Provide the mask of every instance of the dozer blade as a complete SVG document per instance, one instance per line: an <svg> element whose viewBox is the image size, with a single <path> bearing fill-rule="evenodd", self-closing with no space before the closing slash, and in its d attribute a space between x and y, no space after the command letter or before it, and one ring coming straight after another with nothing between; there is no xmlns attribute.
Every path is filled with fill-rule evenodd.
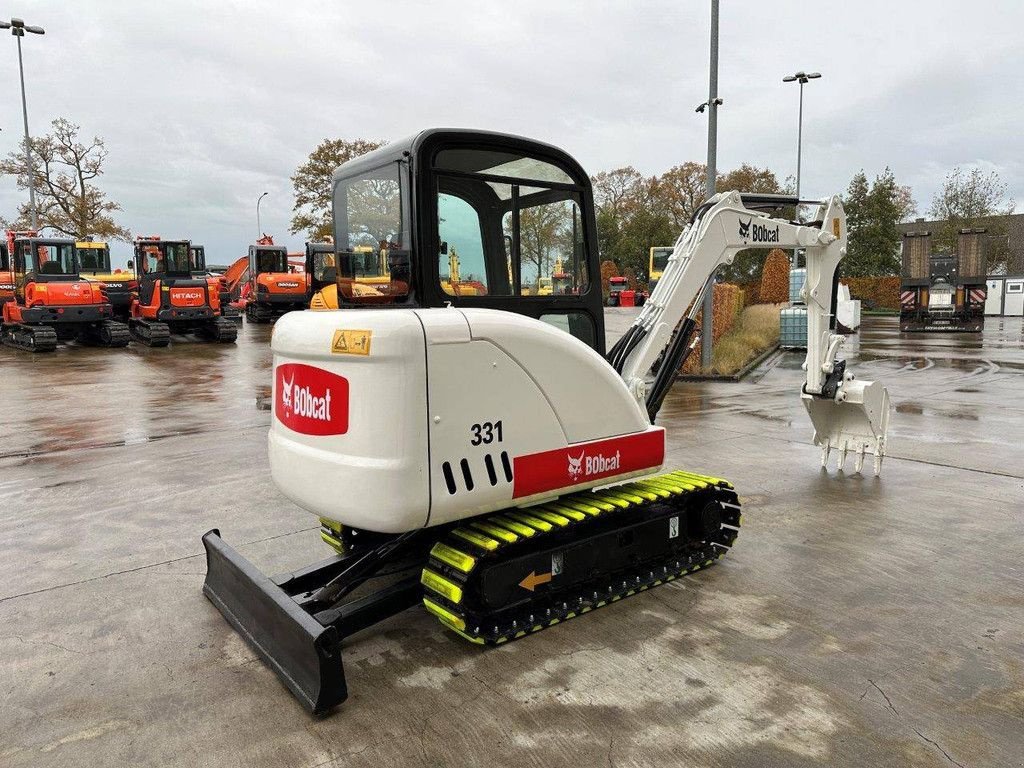
<svg viewBox="0 0 1024 768"><path fill-rule="evenodd" d="M843 469L848 453L852 451L856 455L855 472L861 472L866 453L874 456L874 474L879 476L886 447L886 441L890 412L890 401L887 389L881 383L853 379L846 382L843 391L844 397L840 402L830 398L815 397L806 393L801 396L815 429L814 443L822 448L822 468L826 467L831 450L839 450L837 469Z"/></svg>
<svg viewBox="0 0 1024 768"><path fill-rule="evenodd" d="M307 709L314 714L323 714L347 699L347 687L342 664L339 632L336 627L319 623L273 580L265 575L221 538L218 530L213 529L202 537L206 552L208 569L203 592L234 628L273 670Z"/></svg>

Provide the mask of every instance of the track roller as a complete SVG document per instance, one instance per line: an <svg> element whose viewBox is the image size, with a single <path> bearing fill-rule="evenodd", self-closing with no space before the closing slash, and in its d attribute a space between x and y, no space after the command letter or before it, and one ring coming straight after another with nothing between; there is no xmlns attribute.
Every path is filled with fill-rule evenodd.
<svg viewBox="0 0 1024 768"><path fill-rule="evenodd" d="M91 327L82 334L81 339L85 343L102 347L115 348L125 347L129 344L131 337L128 325L119 321L111 320L106 320Z"/></svg>
<svg viewBox="0 0 1024 768"><path fill-rule="evenodd" d="M29 325L17 323L9 323L3 325L0 331L3 343L12 347L32 352L47 352L52 351L56 348L58 340L57 334L53 328L43 325Z"/></svg>
<svg viewBox="0 0 1024 768"><path fill-rule="evenodd" d="M245 308L245 316L247 321L256 324L264 324L272 322L274 318L272 311L261 307L254 302L249 302Z"/></svg>
<svg viewBox="0 0 1024 768"><path fill-rule="evenodd" d="M220 343L235 343L237 336L237 325L229 319L221 316L219 316L203 326L201 332L204 337Z"/></svg>
<svg viewBox="0 0 1024 768"><path fill-rule="evenodd" d="M166 323L138 318L132 318L129 322L129 331L132 338L150 347L167 347L170 340L170 329Z"/></svg>

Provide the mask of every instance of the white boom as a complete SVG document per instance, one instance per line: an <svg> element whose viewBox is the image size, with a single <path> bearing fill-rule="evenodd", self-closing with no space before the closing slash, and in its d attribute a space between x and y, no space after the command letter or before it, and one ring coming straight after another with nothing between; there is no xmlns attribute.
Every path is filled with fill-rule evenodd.
<svg viewBox="0 0 1024 768"><path fill-rule="evenodd" d="M787 199L731 192L717 194L702 206L677 241L662 276L630 331L608 356L633 395L652 415L656 413L688 341L708 278L721 266L731 264L737 253L745 249L800 248L806 251L807 277L803 294L807 306L808 346L805 364L806 378L801 396L815 429L814 443L822 447L822 464L825 468L831 448L840 450L839 469L852 449L857 456L855 471L861 471L866 451L873 454L875 474L880 474L890 410L888 391L879 383L856 380L836 354L845 338L831 330L833 280L839 261L845 256L847 237L845 212L838 196L821 201L811 224L795 224L746 207L745 203L778 206Z"/></svg>

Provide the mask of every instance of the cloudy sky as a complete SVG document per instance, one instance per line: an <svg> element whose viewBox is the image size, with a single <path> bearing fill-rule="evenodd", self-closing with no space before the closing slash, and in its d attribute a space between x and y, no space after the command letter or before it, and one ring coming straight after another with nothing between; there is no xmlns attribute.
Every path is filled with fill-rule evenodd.
<svg viewBox="0 0 1024 768"><path fill-rule="evenodd" d="M106 139L110 153L103 189L125 208L119 219L134 231L205 242L210 262L227 264L256 236L255 201L264 190L263 229L299 251L305 238L287 234L292 202L289 175L325 137L396 139L431 126L477 127L523 134L562 146L592 172L630 164L651 175L680 162L706 158L706 119L693 108L707 97L709 0L574 2L559 0L393 2L389 0L277 3L258 1L127 3L120 0L23 0L4 9L47 31L24 41L30 125L39 134L59 115ZM822 196L843 189L859 168L871 175L890 165L901 183L911 185L922 214L953 165L997 170L1024 211L1024 6L1017 2L827 1L760 3L722 0L721 33L719 167L726 170L743 162L769 167L782 177L795 173L797 86L781 84L782 75L802 69L823 74L805 90L803 193ZM15 150L21 134L15 40L5 36L6 53L0 52L0 76L7 85L8 108L0 120L0 152ZM0 178L0 211L9 217L21 196L11 178ZM114 252L127 259L126 245Z"/></svg>

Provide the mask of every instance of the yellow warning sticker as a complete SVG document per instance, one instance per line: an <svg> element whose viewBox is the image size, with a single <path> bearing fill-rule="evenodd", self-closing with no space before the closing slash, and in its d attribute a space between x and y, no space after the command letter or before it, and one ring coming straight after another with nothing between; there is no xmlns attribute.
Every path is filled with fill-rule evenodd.
<svg viewBox="0 0 1024 768"><path fill-rule="evenodd" d="M368 330L338 330L334 332L331 348L332 354L370 355L372 331Z"/></svg>

